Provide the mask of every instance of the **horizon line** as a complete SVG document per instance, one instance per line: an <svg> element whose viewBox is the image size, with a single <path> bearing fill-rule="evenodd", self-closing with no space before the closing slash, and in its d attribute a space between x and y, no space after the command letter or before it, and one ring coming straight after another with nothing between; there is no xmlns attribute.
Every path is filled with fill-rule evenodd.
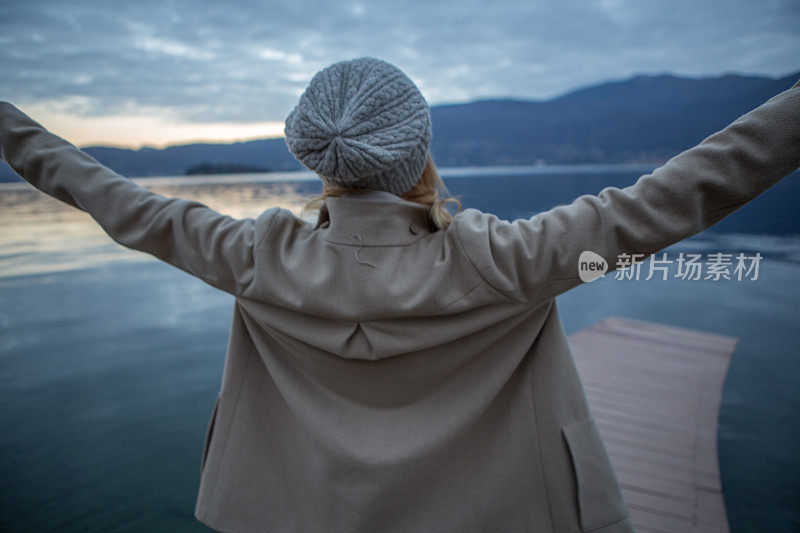
<svg viewBox="0 0 800 533"><path fill-rule="evenodd" d="M454 101L431 104L430 108L461 106L478 103L504 101L526 103L548 103L567 96L573 93L606 85L621 83L639 78L656 78L669 77L695 81L721 79L726 77L755 78L776 81L794 76L800 76L800 68L781 75L773 75L754 73L749 74L735 71L725 71L719 74L686 75L668 71L637 72L625 77L610 78L600 81L575 86L548 98L538 99L501 95L482 97L461 101ZM122 143L95 141L82 142L77 146L82 149L91 148L104 148L135 151L151 149L162 150L176 147L196 145L232 145L251 142L284 139L284 135L272 135L267 133L254 135L186 138L162 143L145 141L140 143ZM183 123L184 126L202 128L204 123L192 123ZM220 122L216 125L232 126L230 122ZM242 123L241 127L253 126L252 124ZM271 121L270 124L278 124L278 121ZM283 132L283 121L279 129ZM102 118L111 118L110 115Z"/></svg>

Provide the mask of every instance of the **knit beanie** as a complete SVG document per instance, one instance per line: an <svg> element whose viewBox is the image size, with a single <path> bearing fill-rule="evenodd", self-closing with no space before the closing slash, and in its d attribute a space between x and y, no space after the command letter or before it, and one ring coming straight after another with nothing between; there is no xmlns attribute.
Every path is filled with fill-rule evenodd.
<svg viewBox="0 0 800 533"><path fill-rule="evenodd" d="M368 57L334 63L315 74L293 111L288 115L285 125L285 140L290 151L304 166L317 173L323 181L352 188L382 190L401 195L411 189L419 179L426 165L432 134L429 105L417 87L400 69L385 61Z"/></svg>

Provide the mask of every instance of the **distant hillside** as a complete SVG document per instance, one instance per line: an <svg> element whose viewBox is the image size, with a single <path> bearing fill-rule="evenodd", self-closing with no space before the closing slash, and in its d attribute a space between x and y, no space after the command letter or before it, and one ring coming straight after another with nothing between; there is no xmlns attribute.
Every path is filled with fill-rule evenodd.
<svg viewBox="0 0 800 533"><path fill-rule="evenodd" d="M302 168L287 150L284 140L280 138L225 144L191 144L168 147L163 149L145 148L137 150L103 147L89 147L83 149L101 162L122 174L131 177L166 175L183 175L189 170L201 165L222 165L268 168L276 171L283 170L294 170Z"/></svg>
<svg viewBox="0 0 800 533"><path fill-rule="evenodd" d="M624 81L612 82L577 90L545 102L506 100L489 100L457 105L439 106L432 109L434 132L433 152L439 166L449 166L503 164L508 165L533 164L542 159L549 164L584 163L659 163L692 146L776 94L789 88L800 77L799 73L779 79L738 76L702 79L689 79L666 75L656 76L638 76Z"/></svg>
<svg viewBox="0 0 800 533"><path fill-rule="evenodd" d="M469 166L587 163L659 163L695 144L777 93L790 87L800 76L800 72L779 79L732 75L715 78L690 79L668 75L640 76L579 89L547 101L485 100L464 104L433 106L432 111L434 133L432 151L439 166ZM227 144L190 144L159 149L147 148L136 150L90 146L84 150L103 163L125 176L180 175L200 164L268 167L274 170L292 170L301 168L288 151L282 138ZM19 180L7 166L1 165L0 181Z"/></svg>

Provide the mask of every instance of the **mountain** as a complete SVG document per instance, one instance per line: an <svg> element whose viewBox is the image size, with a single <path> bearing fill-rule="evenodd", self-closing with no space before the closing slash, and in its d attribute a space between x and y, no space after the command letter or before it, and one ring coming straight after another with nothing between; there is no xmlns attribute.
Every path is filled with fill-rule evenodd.
<svg viewBox="0 0 800 533"><path fill-rule="evenodd" d="M136 150L106 147L87 147L83 149L99 161L124 175L131 177L165 175L183 175L189 170L200 165L232 165L256 167L268 167L273 170L299 170L301 167L288 151L285 141L281 138L222 144L208 144L202 143L172 146L163 149L143 148Z"/></svg>
<svg viewBox="0 0 800 533"><path fill-rule="evenodd" d="M790 87L800 76L799 72L779 79L730 75L717 78L691 79L668 75L640 76L576 90L548 101L488 100L456 105L437 106L432 109L434 132L433 153L439 166L480 166L494 164L516 165L536 163L539 159L551 164L584 163L659 163L694 145L776 94Z"/></svg>
<svg viewBox="0 0 800 533"><path fill-rule="evenodd" d="M495 99L432 107L433 133L432 152L438 165L444 167L502 165L592 163L659 163L692 146L774 95L790 87L800 76L798 72L781 78L733 75L711 78L684 78L671 75L642 75L578 89L546 101ZM173 146L162 149L146 148L135 150L96 146L83 149L104 164L127 176L182 175L191 167L199 165L233 165L268 167L275 170L295 170L301 168L288 151L282 138L225 144L193 144ZM0 181L20 180L5 164L0 169Z"/></svg>

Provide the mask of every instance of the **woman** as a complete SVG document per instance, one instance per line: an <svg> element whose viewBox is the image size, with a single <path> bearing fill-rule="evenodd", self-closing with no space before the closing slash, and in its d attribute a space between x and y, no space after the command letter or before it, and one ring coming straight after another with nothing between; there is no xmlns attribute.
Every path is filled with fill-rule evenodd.
<svg viewBox="0 0 800 533"><path fill-rule="evenodd" d="M618 253L651 254L710 227L800 166L800 82L625 189L610 188L527 219L509 222L471 208L452 216L443 208L439 181L430 155L431 125L428 105L414 83L393 65L370 57L336 63L317 73L286 122L286 143L293 154L325 183L318 223L309 225L282 208L267 209L256 219L235 220L194 201L159 196L112 172L70 144L48 132L10 104L0 103L0 155L26 180L46 193L88 212L116 242L164 260L235 296L235 307L222 383L207 431L195 517L211 527L226 531L632 531L631 521L578 379L554 297L580 284L578 257L587 250L602 256L613 271Z"/></svg>

